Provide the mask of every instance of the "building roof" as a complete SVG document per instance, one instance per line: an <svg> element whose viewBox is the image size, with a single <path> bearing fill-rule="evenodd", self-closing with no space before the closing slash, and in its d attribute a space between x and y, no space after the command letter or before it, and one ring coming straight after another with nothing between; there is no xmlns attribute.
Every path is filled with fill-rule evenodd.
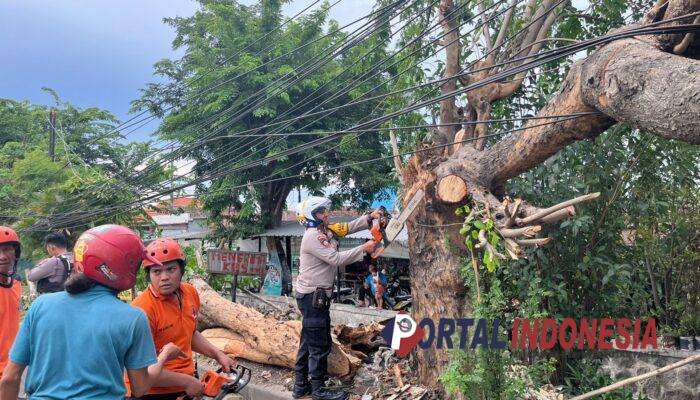
<svg viewBox="0 0 700 400"><path fill-rule="evenodd" d="M156 224L160 226L167 225L173 225L188 224L191 218L190 213L183 213L181 214L155 215L150 216Z"/></svg>
<svg viewBox="0 0 700 400"><path fill-rule="evenodd" d="M347 208L345 209L335 210L331 210L329 215L332 220L338 221L344 218L351 220L358 217L361 214L355 209ZM293 210L283 210L282 221L296 221L297 211Z"/></svg>
<svg viewBox="0 0 700 400"><path fill-rule="evenodd" d="M197 199L189 197L175 197L172 202L169 198L160 200L157 202L150 204L145 207L146 212L151 216L160 215L167 215L172 213L172 210L186 211L195 216L204 215L204 212L202 208L202 202Z"/></svg>
<svg viewBox="0 0 700 400"><path fill-rule="evenodd" d="M290 236L291 237L302 237L305 231L304 227L296 221L282 221L282 223L277 227L269 229L266 231L254 236L271 237L275 236L280 237ZM368 229L345 236L348 238L361 239L374 239ZM408 241L408 236L406 227L404 227L394 241L406 247ZM342 217L333 219L334 222L348 222L353 220L355 218Z"/></svg>

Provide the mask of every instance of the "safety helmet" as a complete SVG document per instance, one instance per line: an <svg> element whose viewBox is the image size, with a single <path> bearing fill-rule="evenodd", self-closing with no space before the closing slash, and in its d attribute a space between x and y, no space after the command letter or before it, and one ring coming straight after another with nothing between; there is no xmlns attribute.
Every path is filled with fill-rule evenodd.
<svg viewBox="0 0 700 400"><path fill-rule="evenodd" d="M0 244L9 243L15 245L15 253L16 259L19 259L21 254L21 245L19 237L17 233L12 229L8 227L4 226L0 226Z"/></svg>
<svg viewBox="0 0 700 400"><path fill-rule="evenodd" d="M11 288L14 284L14 275L16 271L16 266L21 254L21 243L18 234L11 228L4 226L0 226L0 244L12 244L15 248L15 260L9 273L1 273L0 282L0 287Z"/></svg>
<svg viewBox="0 0 700 400"><path fill-rule="evenodd" d="M329 209L331 205L331 201L327 198L323 197L312 197L305 200L299 204L297 218L300 223L306 227L315 227L323 223L317 217L317 213L325 209Z"/></svg>
<svg viewBox="0 0 700 400"><path fill-rule="evenodd" d="M76 272L81 273L103 285L121 291L134 287L138 270L143 260L147 260L157 265L162 265L159 261L147 254L145 247L137 234L128 228L118 225L103 225L91 229L83 233L77 241L73 252Z"/></svg>
<svg viewBox="0 0 700 400"><path fill-rule="evenodd" d="M169 238L165 238L161 239L158 239L149 244L146 249L149 256L163 264L175 260L180 261L181 270L184 274L185 257L179 244L176 240ZM156 263L150 260L146 260L143 264L144 269L147 271Z"/></svg>

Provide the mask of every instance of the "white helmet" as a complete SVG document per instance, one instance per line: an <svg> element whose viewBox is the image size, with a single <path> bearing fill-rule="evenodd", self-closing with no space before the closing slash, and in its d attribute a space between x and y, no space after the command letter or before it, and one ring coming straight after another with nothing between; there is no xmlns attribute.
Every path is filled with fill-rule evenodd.
<svg viewBox="0 0 700 400"><path fill-rule="evenodd" d="M323 197L312 197L300 203L298 207L297 219L304 227L315 227L321 224L323 221L318 220L316 216L317 212L325 209L329 209L331 205L331 201L327 198Z"/></svg>

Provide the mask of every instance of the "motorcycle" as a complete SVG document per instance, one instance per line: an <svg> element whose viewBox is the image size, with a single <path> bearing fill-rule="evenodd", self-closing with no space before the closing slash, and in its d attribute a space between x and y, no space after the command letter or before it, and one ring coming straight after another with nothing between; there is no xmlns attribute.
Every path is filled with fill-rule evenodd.
<svg viewBox="0 0 700 400"><path fill-rule="evenodd" d="M388 282L385 294L385 301L390 308L395 311L408 311L412 305L412 296L409 290L401 286L400 281L397 276L393 276L391 280Z"/></svg>

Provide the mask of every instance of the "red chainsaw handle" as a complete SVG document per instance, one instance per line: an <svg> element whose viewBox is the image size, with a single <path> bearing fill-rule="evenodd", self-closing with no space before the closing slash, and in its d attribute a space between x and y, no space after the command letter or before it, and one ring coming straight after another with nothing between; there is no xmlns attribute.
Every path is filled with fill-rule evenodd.
<svg viewBox="0 0 700 400"><path fill-rule="evenodd" d="M376 250L371 254L371 258L374 260L380 257L383 253L386 247L382 246L381 248Z"/></svg>

